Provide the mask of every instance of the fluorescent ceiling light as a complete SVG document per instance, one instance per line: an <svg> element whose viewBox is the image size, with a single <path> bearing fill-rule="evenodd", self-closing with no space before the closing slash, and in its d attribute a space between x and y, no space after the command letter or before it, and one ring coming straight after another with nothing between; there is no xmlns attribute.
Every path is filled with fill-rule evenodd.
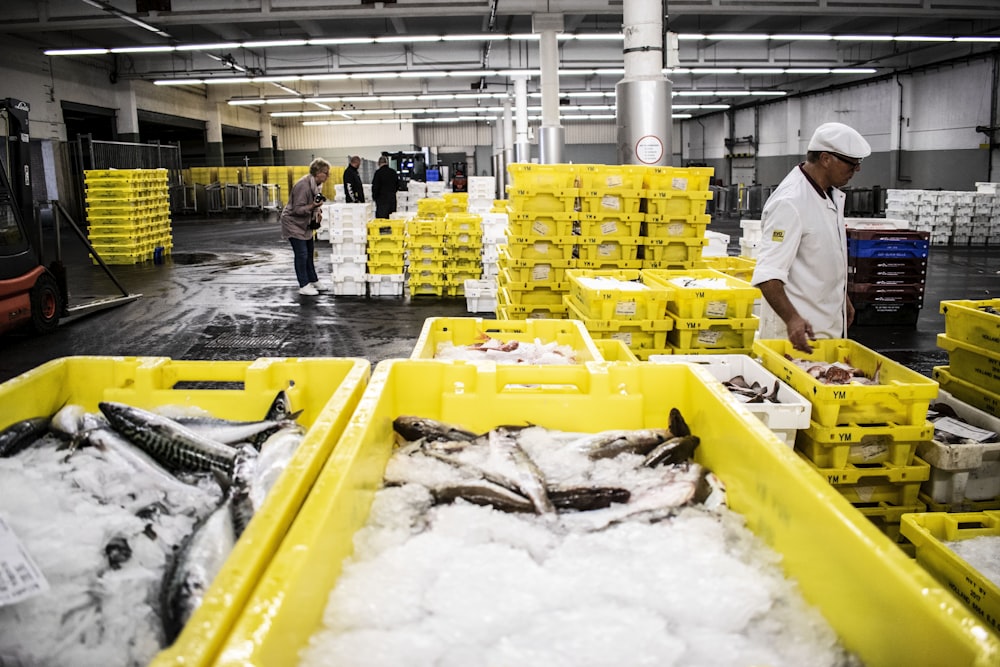
<svg viewBox="0 0 1000 667"><path fill-rule="evenodd" d="M53 49L44 51L43 54L49 56L82 55L98 55L111 53L109 49L101 48L82 48L78 49Z"/></svg>
<svg viewBox="0 0 1000 667"><path fill-rule="evenodd" d="M314 46L350 45L369 44L375 44L375 38L366 38L354 37L352 38L329 38L313 39L307 40L309 45Z"/></svg>
<svg viewBox="0 0 1000 667"><path fill-rule="evenodd" d="M990 36L976 37L956 37L955 40L957 42L1000 42L1000 36Z"/></svg>
<svg viewBox="0 0 1000 667"><path fill-rule="evenodd" d="M783 41L831 41L835 38L831 35L825 34L775 34L769 36L769 39Z"/></svg>
<svg viewBox="0 0 1000 667"><path fill-rule="evenodd" d="M171 46L146 46L142 47L128 47L114 48L110 49L110 52L115 54L138 53L170 52L176 50Z"/></svg>
<svg viewBox="0 0 1000 667"><path fill-rule="evenodd" d="M889 35L836 35L832 38L836 41L880 42L888 42L893 41L893 36Z"/></svg>
<svg viewBox="0 0 1000 667"><path fill-rule="evenodd" d="M593 33L583 34L559 33L556 38L561 41L623 41L624 36L620 33Z"/></svg>
<svg viewBox="0 0 1000 667"><path fill-rule="evenodd" d="M902 35L900 36L895 36L893 41L904 42L949 42L954 41L954 37L934 36L910 36Z"/></svg>
<svg viewBox="0 0 1000 667"><path fill-rule="evenodd" d="M372 41L375 43L426 43L443 41L444 37L440 35L428 35L424 36L416 35L396 35L392 36L375 37Z"/></svg>
<svg viewBox="0 0 1000 667"><path fill-rule="evenodd" d="M290 39L288 40L256 41L244 42L240 45L244 48L270 48L277 47L300 46L308 45L309 41L302 39Z"/></svg>
<svg viewBox="0 0 1000 667"><path fill-rule="evenodd" d="M202 44L178 45L180 46L172 47L177 51L199 51L218 50L240 48L240 42L222 42L224 43Z"/></svg>
<svg viewBox="0 0 1000 667"><path fill-rule="evenodd" d="M741 33L717 33L713 34L708 34L706 39L720 41L765 41L771 38L769 35L765 34Z"/></svg>

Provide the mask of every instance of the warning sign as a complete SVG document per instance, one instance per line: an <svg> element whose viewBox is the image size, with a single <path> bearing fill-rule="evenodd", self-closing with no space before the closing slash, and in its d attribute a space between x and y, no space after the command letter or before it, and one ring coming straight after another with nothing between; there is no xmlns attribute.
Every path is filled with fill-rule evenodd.
<svg viewBox="0 0 1000 667"><path fill-rule="evenodd" d="M664 151L664 146L662 141L657 137L653 135L646 135L639 139L636 144L635 153L638 160L644 164L656 164L660 162L663 157Z"/></svg>

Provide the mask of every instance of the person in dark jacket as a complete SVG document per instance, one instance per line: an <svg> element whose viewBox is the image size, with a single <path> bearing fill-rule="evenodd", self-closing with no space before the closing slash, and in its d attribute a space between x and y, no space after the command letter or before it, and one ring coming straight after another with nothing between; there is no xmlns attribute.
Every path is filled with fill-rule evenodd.
<svg viewBox="0 0 1000 667"><path fill-rule="evenodd" d="M343 178L345 197L347 203L363 203L365 200L362 182L358 169L361 163L360 156L352 156L349 160L349 166L344 170Z"/></svg>
<svg viewBox="0 0 1000 667"><path fill-rule="evenodd" d="M372 196L376 208L375 217L381 219L388 219L392 213L396 211L396 196L398 179L397 172L390 167L386 156L381 156L378 161L379 166L373 177L372 184Z"/></svg>

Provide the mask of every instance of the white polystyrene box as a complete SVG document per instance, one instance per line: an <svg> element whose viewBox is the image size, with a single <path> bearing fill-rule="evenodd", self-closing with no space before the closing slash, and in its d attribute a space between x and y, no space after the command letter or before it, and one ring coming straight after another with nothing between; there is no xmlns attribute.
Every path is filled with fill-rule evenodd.
<svg viewBox="0 0 1000 667"><path fill-rule="evenodd" d="M335 237L331 237L331 250L332 256L343 257L349 257L364 256L366 253L366 241L346 240L342 237L338 239Z"/></svg>
<svg viewBox="0 0 1000 667"><path fill-rule="evenodd" d="M368 284L368 290L369 296L403 296L405 281L405 274L367 274L365 278Z"/></svg>
<svg viewBox="0 0 1000 667"><path fill-rule="evenodd" d="M730 236L725 234L706 230L704 235L708 240L707 244L703 249L702 256L713 257L726 256L728 253L728 247L730 240Z"/></svg>
<svg viewBox="0 0 1000 667"><path fill-rule="evenodd" d="M812 404L805 398L749 356L740 354L730 355L650 355L648 361L652 363L686 363L698 365L704 368L721 382L725 382L741 374L749 385L757 382L771 390L778 383L778 403L744 403L733 395L732 400L740 403L756 416L789 447L794 447L796 432L809 427Z"/></svg>
<svg viewBox="0 0 1000 667"><path fill-rule="evenodd" d="M949 445L934 440L918 444L917 455L931 465L930 479L922 483L921 488L934 502L952 504L968 501L982 501L1000 498L1000 443L966 444ZM940 390L938 397L934 402L944 403L953 408L960 419L976 427L1000 433L1000 419L958 400L944 390Z"/></svg>
<svg viewBox="0 0 1000 667"><path fill-rule="evenodd" d="M367 283L364 278L364 273L360 276L354 275L339 275L336 272L331 278L332 290L333 294L339 296L366 296L367 290Z"/></svg>
<svg viewBox="0 0 1000 667"><path fill-rule="evenodd" d="M331 258L331 270L334 276L341 276L362 277L366 274L367 268L367 255L342 256L334 255Z"/></svg>

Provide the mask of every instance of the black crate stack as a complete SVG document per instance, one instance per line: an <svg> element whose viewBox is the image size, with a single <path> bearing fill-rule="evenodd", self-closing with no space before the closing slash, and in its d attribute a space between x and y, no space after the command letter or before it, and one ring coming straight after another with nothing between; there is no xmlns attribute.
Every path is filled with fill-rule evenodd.
<svg viewBox="0 0 1000 667"><path fill-rule="evenodd" d="M854 323L859 326L901 325L915 326L923 303L930 233L926 231L849 229L847 233L849 273L848 280L848 293L855 310Z"/></svg>

